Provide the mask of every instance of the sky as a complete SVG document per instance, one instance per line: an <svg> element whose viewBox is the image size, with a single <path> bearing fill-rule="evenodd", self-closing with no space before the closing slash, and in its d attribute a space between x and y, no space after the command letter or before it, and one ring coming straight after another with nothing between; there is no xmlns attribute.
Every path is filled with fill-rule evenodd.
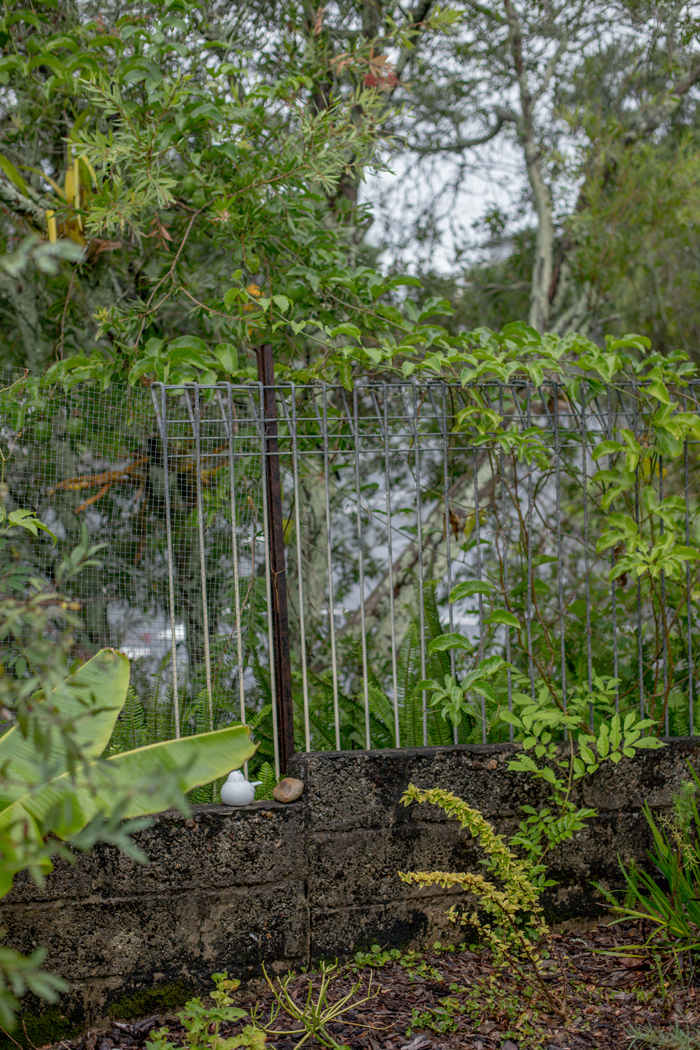
<svg viewBox="0 0 700 1050"><path fill-rule="evenodd" d="M491 240L491 235L485 227L474 228L489 210L496 208L511 213L514 205L522 196L523 177L517 149L509 142L504 140L459 172L457 161L452 155L431 157L418 166L415 156L402 153L391 160L390 169L368 177L361 191L361 200L372 204L375 220L368 234L369 244L386 246L381 260L384 266L401 265L410 272L429 265L436 272L447 275L455 271L457 252L463 263L474 262L483 256L484 245ZM434 229L421 221L428 201L437 202ZM512 233L530 217L524 216L507 227L506 233ZM425 229L421 237L420 225Z"/></svg>

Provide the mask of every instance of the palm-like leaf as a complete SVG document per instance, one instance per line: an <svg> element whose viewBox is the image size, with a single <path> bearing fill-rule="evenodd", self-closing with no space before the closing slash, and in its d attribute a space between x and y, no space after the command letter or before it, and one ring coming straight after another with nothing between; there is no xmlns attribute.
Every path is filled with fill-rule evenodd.
<svg viewBox="0 0 700 1050"><path fill-rule="evenodd" d="M47 697L39 702L44 710L31 713L23 733L17 724L0 738L0 809L13 803L26 794L28 788L41 782L48 768L54 776L68 771L70 755L67 744L69 738L74 758L91 759L101 755L108 743L126 696L129 682L130 669L127 657L113 649L103 649L83 665ZM51 726L52 715L56 717L56 727Z"/></svg>
<svg viewBox="0 0 700 1050"><path fill-rule="evenodd" d="M63 840L70 837L101 813L108 814L114 810L116 797L120 800L120 815L126 819L155 813L173 804L175 792L183 793L197 786L211 781L239 767L255 753L256 746L250 739L248 727L238 725L191 737L157 743L87 764L72 777L68 772L42 785L0 812L0 834L29 820L38 830L50 821L53 833Z"/></svg>
<svg viewBox="0 0 700 1050"><path fill-rule="evenodd" d="M246 726L233 726L198 736L155 743L100 760L128 694L129 659L114 650L102 650L44 699L39 698L26 726L15 726L0 739L0 834L5 862L0 868L0 897L10 890L14 872L27 866L26 859L49 832L64 840L74 836L96 817L117 815L123 819L150 815L177 804L185 792L212 781L243 765L256 751ZM51 861L44 855L38 865L45 873L51 869Z"/></svg>

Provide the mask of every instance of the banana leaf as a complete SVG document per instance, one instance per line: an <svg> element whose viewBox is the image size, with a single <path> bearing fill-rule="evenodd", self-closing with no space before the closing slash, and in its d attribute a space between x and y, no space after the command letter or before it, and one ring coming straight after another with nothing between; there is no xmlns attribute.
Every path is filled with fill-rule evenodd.
<svg viewBox="0 0 700 1050"><path fill-rule="evenodd" d="M117 810L121 820L154 814L176 805L186 791L214 780L239 767L255 753L257 746L250 740L249 727L238 725L195 736L153 744L84 765L73 775L67 772L34 789L0 812L0 839L14 845L31 838L38 844L49 830L62 841L75 835L99 815L109 816ZM8 892L12 883L12 873L2 871L0 875L0 897ZM44 874L51 869L50 862L43 862Z"/></svg>
<svg viewBox="0 0 700 1050"><path fill-rule="evenodd" d="M24 734L16 724L0 738L0 809L10 805L26 794L28 787L39 784L49 770L54 777L70 770L70 758L78 755L83 759L97 758L104 751L126 698L130 673L129 661L125 655L113 649L103 649L67 678L61 689L57 689L39 703L56 716L61 728L51 727L49 718L31 712ZM70 755L65 730L70 731L70 745L74 750Z"/></svg>

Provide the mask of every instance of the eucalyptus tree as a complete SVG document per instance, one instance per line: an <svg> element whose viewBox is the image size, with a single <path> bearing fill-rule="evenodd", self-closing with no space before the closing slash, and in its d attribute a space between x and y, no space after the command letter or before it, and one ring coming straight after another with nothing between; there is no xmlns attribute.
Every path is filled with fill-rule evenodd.
<svg viewBox="0 0 700 1050"><path fill-rule="evenodd" d="M476 177L502 180L507 205L491 209L490 233L498 244L505 219L516 229L533 224L533 243L529 246L529 322L539 330L567 331L588 325L610 284L607 273L590 272L589 235L605 240L613 208L619 209L632 169L639 184L648 148L669 132L682 107L694 107L700 72L697 26L700 5L669 0L605 0L509 0L490 5L466 0L464 14L449 34L436 39L416 55L410 97L401 125L408 153L425 166L439 158L443 192L430 196L415 225L427 236L443 199L443 216ZM651 216L637 212L637 231L650 229ZM677 160L687 171L688 155ZM420 178L413 165L408 178ZM665 217L677 216L668 205Z"/></svg>

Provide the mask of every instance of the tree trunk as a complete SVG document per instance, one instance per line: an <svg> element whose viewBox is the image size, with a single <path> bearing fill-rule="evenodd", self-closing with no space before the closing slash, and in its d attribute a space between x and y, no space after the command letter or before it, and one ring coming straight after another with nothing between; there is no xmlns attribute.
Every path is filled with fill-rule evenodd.
<svg viewBox="0 0 700 1050"><path fill-rule="evenodd" d="M509 25L509 38L512 57L518 80L521 110L516 122L517 134L522 148L538 221L530 300L529 323L540 332L545 332L549 321L550 305L550 293L553 271L554 230L553 213L551 194L543 175L541 163L541 150L535 134L534 123L534 101L529 85L527 71L523 58L522 39L522 25L510 0L505 0L505 8Z"/></svg>
<svg viewBox="0 0 700 1050"><path fill-rule="evenodd" d="M451 544L450 554L453 566L462 551L451 538L449 511L440 500L422 524L424 564L429 564L433 579L444 579L447 575L447 542ZM394 636L398 645L411 623L412 613L403 595L415 585L420 551L417 540L412 540L394 560L392 571L394 600ZM368 634L373 633L373 646L381 652L390 652L392 633L390 610L390 575L388 570L364 601L365 628ZM478 487L478 499L480 508L486 507L493 490L493 474L488 454L483 452L477 460L476 479L469 471L462 474L450 487L448 497L450 504L463 506L476 504L474 488ZM359 607L347 619L339 631L339 636L359 627L362 618ZM444 523L445 539L436 543L434 537L442 533Z"/></svg>

